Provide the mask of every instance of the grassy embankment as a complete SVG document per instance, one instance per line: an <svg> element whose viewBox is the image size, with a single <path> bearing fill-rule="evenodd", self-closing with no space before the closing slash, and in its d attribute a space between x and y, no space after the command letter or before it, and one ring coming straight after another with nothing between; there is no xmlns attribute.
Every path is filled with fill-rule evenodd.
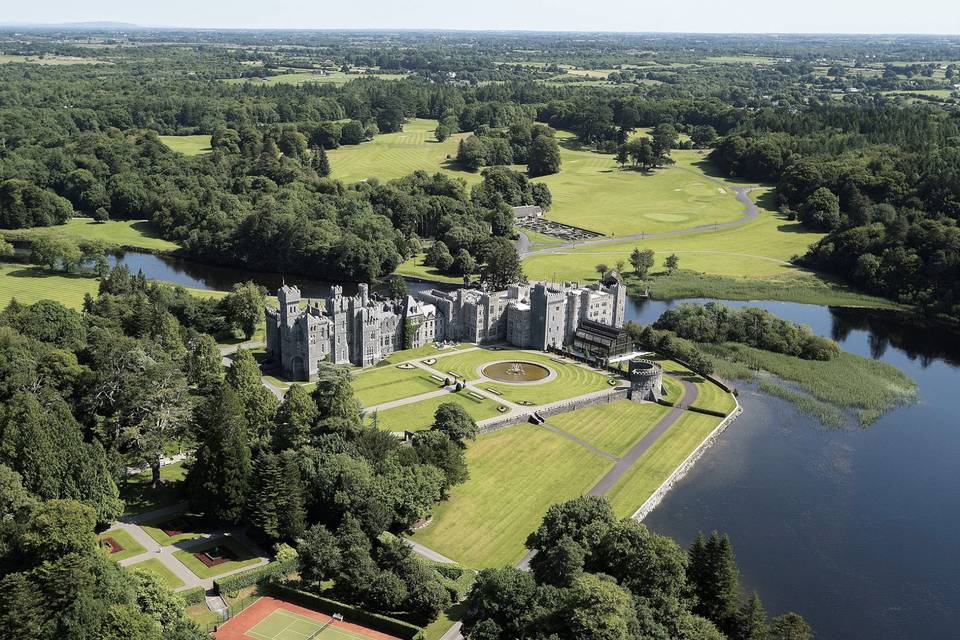
<svg viewBox="0 0 960 640"><path fill-rule="evenodd" d="M389 431L415 431L427 429L432 425L435 413L440 404L447 403L453 403L461 406L476 421L493 417L499 414L497 410L499 404L491 400L477 398L469 395L469 389L459 392L454 392L376 412L378 428ZM368 414L368 418L372 419L372 414Z"/></svg>
<svg viewBox="0 0 960 640"><path fill-rule="evenodd" d="M618 516L623 517L630 517L670 475L720 422L722 418L691 412L684 412L672 426L637 460L620 480L607 494Z"/></svg>
<svg viewBox="0 0 960 640"><path fill-rule="evenodd" d="M199 155L211 152L211 135L200 134L198 135L163 135L159 136L160 141L173 151L183 153L184 155L191 156Z"/></svg>
<svg viewBox="0 0 960 640"><path fill-rule="evenodd" d="M838 424L838 409L852 409L862 427L871 424L885 412L898 405L916 400L917 384L900 370L889 364L844 352L830 361L807 360L732 343L700 346L714 360L716 373L724 378L757 379L768 382L764 390L794 402L799 408L812 414L827 425ZM772 377L794 384L799 389L789 389L775 383Z"/></svg>
<svg viewBox="0 0 960 640"><path fill-rule="evenodd" d="M660 420L669 412L670 408L654 403L635 403L631 401L622 400L549 417L547 421L551 425L579 438L591 445L616 457L622 456Z"/></svg>

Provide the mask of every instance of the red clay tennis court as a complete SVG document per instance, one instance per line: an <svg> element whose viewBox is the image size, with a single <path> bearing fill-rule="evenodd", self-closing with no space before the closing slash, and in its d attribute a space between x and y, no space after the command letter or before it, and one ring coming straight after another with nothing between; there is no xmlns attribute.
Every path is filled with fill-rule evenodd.
<svg viewBox="0 0 960 640"><path fill-rule="evenodd" d="M396 637L344 621L334 620L331 616L271 597L261 597L258 601L223 624L215 634L216 640L392 640L402 640Z"/></svg>

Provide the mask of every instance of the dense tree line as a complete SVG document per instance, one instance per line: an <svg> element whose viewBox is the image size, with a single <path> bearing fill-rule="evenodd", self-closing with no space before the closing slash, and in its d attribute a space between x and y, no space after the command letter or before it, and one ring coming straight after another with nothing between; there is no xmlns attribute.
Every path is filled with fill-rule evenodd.
<svg viewBox="0 0 960 640"><path fill-rule="evenodd" d="M668 330L683 338L696 342L707 343L738 342L762 349L813 360L828 360L840 354L839 346L831 340L816 335L806 326L783 320L764 310L757 308L733 309L722 304L712 302L704 305L688 303L667 309L652 326L656 329Z"/></svg>
<svg viewBox="0 0 960 640"><path fill-rule="evenodd" d="M506 640L512 638L634 640L658 639L709 640L813 639L813 634L800 616L791 613L769 620L756 593L745 600L740 593L739 574L729 539L714 532L708 539L700 535L687 552L669 538L652 533L643 525L631 519L617 520L608 502L603 497L583 497L550 507L538 528L527 538L527 548L535 552L528 572L513 568L482 570L467 600L470 613L466 623L466 636L472 640Z"/></svg>

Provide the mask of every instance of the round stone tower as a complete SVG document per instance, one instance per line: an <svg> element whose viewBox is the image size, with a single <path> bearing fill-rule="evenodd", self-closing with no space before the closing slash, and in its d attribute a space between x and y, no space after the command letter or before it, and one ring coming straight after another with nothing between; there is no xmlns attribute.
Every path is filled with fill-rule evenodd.
<svg viewBox="0 0 960 640"><path fill-rule="evenodd" d="M635 402L646 401L656 401L662 398L662 381L663 369L661 365L652 361L640 358L633 358L629 363L629 377L631 386L627 397Z"/></svg>

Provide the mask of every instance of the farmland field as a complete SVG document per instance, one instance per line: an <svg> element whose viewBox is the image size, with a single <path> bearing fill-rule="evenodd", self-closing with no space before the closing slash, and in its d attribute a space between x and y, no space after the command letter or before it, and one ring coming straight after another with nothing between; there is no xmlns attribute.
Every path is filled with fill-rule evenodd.
<svg viewBox="0 0 960 640"><path fill-rule="evenodd" d="M482 436L468 446L467 455L470 477L465 484L454 487L448 500L436 506L431 524L416 532L413 539L465 565L477 568L498 567L518 561L524 554L523 540L539 523L549 506L581 495L597 482L613 463L561 436L534 425L521 425Z"/></svg>

